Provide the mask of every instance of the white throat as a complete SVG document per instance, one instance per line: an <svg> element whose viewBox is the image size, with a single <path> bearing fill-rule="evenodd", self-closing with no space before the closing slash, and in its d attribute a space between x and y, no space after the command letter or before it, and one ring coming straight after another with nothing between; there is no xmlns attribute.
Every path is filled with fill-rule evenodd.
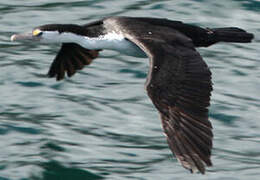
<svg viewBox="0 0 260 180"><path fill-rule="evenodd" d="M118 51L121 53L132 56L139 57L146 57L145 53L137 46L133 43L125 39L123 35L113 32L103 35L98 36L100 37L88 37L68 32L64 32L64 33L46 31L45 33L44 31L43 37L41 41L45 43L76 43L87 49L94 49L92 50L101 49L105 49Z"/></svg>

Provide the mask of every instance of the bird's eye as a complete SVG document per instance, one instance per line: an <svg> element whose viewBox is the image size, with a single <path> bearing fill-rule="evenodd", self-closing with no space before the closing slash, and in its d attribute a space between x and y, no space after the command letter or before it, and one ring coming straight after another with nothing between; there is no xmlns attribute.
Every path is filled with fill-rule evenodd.
<svg viewBox="0 0 260 180"><path fill-rule="evenodd" d="M36 35L39 36L40 36L44 33L42 32L41 32Z"/></svg>
<svg viewBox="0 0 260 180"><path fill-rule="evenodd" d="M33 36L41 36L43 33L41 30L37 29L36 28L33 32Z"/></svg>

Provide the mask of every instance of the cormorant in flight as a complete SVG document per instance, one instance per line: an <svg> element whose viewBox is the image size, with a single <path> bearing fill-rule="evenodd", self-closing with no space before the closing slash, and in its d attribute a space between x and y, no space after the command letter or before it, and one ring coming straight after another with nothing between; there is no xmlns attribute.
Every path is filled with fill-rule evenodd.
<svg viewBox="0 0 260 180"><path fill-rule="evenodd" d="M207 47L218 42L228 42L249 43L253 38L253 34L247 32L239 28L234 27L206 29L176 21L165 19L130 17L110 17L84 25L66 24L50 24L37 27L31 33L14 35L11 37L11 41L28 40L47 43L62 43L61 48L51 65L48 75L59 80L63 79L66 73L69 78L86 65L88 65L97 57L100 50L107 49L118 51L131 56L142 57L148 57L150 60L150 67L146 82L146 90L153 103L160 113L162 124L170 148L181 164L192 172L198 172L205 173L205 165L210 166L212 165L210 158L211 154L213 133L212 132L212 126L208 118L208 110L212 88L211 73L208 67L200 55L195 48L198 47Z"/></svg>

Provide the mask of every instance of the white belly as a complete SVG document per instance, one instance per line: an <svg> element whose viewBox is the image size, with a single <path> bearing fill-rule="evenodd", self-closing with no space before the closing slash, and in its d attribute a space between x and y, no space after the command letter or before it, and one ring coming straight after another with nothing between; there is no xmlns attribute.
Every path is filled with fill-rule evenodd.
<svg viewBox="0 0 260 180"><path fill-rule="evenodd" d="M147 57L147 56L138 46L131 42L125 39L122 40L117 42L116 41L114 45L116 46L114 50L118 51L123 54L130 55L128 56L141 57Z"/></svg>

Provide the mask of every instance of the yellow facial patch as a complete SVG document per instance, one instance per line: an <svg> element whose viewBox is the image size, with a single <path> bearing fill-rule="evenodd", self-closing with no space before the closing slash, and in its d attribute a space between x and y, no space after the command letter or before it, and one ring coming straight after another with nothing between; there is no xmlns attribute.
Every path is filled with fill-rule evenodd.
<svg viewBox="0 0 260 180"><path fill-rule="evenodd" d="M42 31L38 29L36 29L32 32L33 36L35 36L39 35Z"/></svg>

